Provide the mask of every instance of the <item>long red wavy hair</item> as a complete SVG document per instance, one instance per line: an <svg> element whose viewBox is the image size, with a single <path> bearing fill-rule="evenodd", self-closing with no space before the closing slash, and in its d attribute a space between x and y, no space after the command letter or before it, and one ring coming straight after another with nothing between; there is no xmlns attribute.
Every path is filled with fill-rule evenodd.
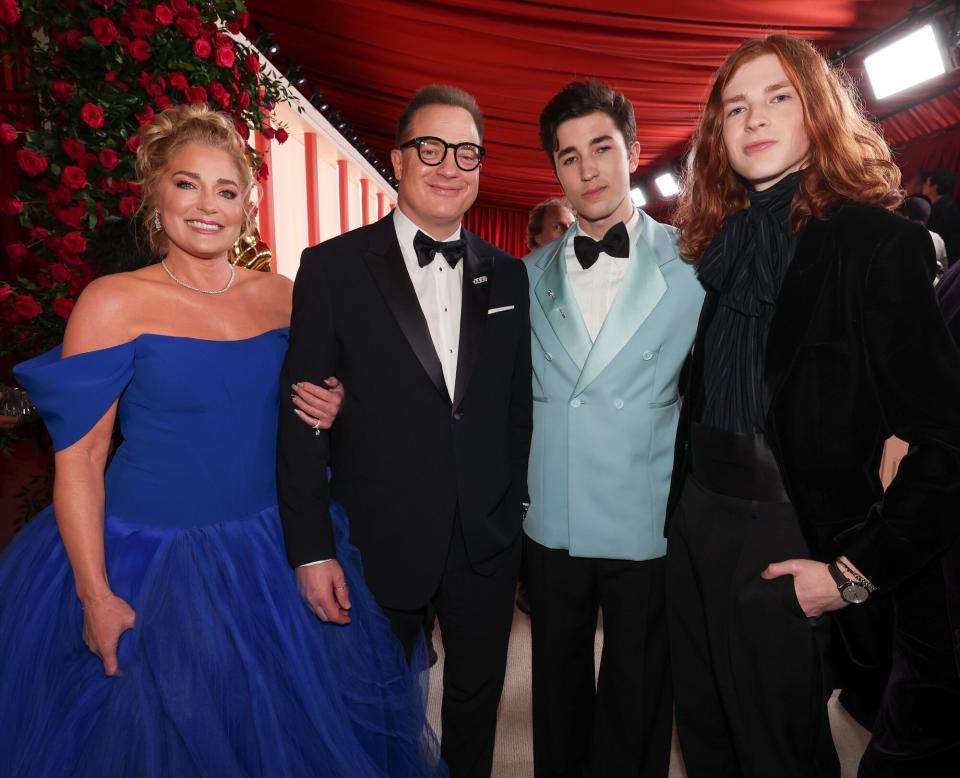
<svg viewBox="0 0 960 778"><path fill-rule="evenodd" d="M825 218L831 205L842 199L889 208L897 207L902 198L900 170L893 164L889 148L876 127L864 115L856 92L842 71L832 69L817 50L808 42L786 34L774 34L745 41L731 54L717 72L687 158L674 225L680 230L679 249L685 260L696 263L728 217L748 206L747 184L730 166L722 135L724 113L721 94L734 73L744 63L765 54L775 54L803 102L805 131L810 141L809 163L793 203L790 221L797 232L809 217Z"/></svg>

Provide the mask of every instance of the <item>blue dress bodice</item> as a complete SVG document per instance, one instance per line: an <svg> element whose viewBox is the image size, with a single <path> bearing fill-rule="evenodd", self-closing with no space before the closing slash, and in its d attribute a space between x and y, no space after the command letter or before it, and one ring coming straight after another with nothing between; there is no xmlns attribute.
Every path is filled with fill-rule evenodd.
<svg viewBox="0 0 960 778"><path fill-rule="evenodd" d="M217 341L149 334L113 347L63 358L60 347L16 367L17 378L32 397L52 434L55 450L67 448L85 435L119 395L118 416L123 439L105 476L106 514L134 523L184 528L245 517L276 503L275 456L280 367L286 350L288 330L283 328L238 341Z"/></svg>

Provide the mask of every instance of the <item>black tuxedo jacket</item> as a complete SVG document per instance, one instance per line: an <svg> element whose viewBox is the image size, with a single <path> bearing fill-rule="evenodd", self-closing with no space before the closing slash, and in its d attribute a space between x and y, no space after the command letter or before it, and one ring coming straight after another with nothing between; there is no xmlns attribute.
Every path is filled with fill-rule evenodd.
<svg viewBox="0 0 960 778"><path fill-rule="evenodd" d="M935 256L926 229L879 208L844 203L826 220L811 219L802 231L779 296L769 336L765 367L766 433L814 558L827 562L843 552L881 591L894 588L948 548L960 533L960 354L946 329L931 286ZM717 294L707 294L686 379L668 516L676 505L688 468L689 426L703 414L703 339L717 306ZM892 434L912 444L886 494L878 477L883 443Z"/></svg>
<svg viewBox="0 0 960 778"><path fill-rule="evenodd" d="M455 396L451 402L426 322L404 264L391 216L304 251L295 284L289 348L282 372L283 387L304 379L319 384L327 376L337 376L345 386L345 401L331 431L317 435L294 415L289 398L281 403L278 448L278 495L289 561L294 565L336 556L328 504L331 496L347 510L352 541L361 550L367 584L382 605L406 610L424 606L440 582L457 511L471 564L481 572L493 570L520 533L522 503L528 501L526 480L532 421L528 285L524 264L466 231L461 322ZM329 484L324 470L328 464L333 473Z"/></svg>

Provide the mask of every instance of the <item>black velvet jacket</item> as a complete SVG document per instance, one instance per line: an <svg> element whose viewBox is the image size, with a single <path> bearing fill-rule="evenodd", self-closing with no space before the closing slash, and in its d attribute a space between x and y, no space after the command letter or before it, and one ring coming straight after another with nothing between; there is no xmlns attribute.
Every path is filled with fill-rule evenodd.
<svg viewBox="0 0 960 778"><path fill-rule="evenodd" d="M920 570L960 536L960 352L949 335L932 289L933 248L925 229L879 208L847 203L837 208L828 220L811 219L800 233L796 252L781 289L767 345L764 392L767 436L814 558L827 562L843 552L879 589L889 591ZM688 444L690 423L699 419L703 404L703 338L718 304L716 293L706 297L687 373L667 518L676 506L689 467ZM886 494L878 477L884 440L892 434L912 444Z"/></svg>

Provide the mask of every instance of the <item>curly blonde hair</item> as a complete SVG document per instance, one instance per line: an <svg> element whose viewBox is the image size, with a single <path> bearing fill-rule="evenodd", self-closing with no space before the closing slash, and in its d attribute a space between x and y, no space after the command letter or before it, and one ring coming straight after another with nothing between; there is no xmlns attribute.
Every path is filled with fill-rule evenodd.
<svg viewBox="0 0 960 778"><path fill-rule="evenodd" d="M240 196L244 214L244 231L254 227L255 209L251 196L257 185L251 168L247 144L239 134L231 118L204 105L183 105L169 108L159 113L139 131L141 142L137 150L136 169L139 183L142 188L142 197L138 213L151 249L160 256L167 254L167 239L164 232L154 230L152 223L156 205L157 191L169 160L181 147L192 143L219 149L227 153L234 162L239 176Z"/></svg>

